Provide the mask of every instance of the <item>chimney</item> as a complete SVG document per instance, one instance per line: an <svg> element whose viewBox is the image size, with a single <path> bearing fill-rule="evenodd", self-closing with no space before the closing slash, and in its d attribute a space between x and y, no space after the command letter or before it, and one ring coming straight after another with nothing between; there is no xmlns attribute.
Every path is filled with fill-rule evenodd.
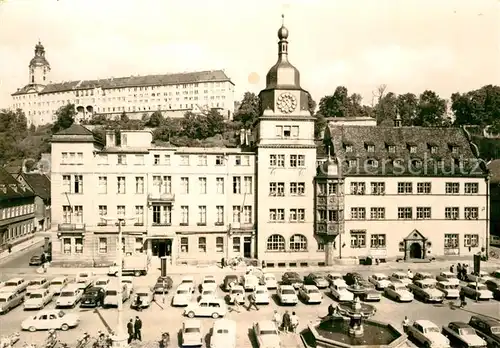
<svg viewBox="0 0 500 348"><path fill-rule="evenodd" d="M115 147L116 145L116 135L114 130L107 130L106 133L106 147Z"/></svg>
<svg viewBox="0 0 500 348"><path fill-rule="evenodd" d="M401 117L400 116L399 112L397 112L396 115L396 117L394 121L394 127L401 127L402 125Z"/></svg>

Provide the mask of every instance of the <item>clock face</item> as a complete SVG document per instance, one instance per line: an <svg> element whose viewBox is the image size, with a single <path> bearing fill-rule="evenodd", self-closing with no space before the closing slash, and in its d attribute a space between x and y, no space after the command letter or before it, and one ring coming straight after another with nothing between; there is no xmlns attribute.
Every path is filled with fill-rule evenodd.
<svg viewBox="0 0 500 348"><path fill-rule="evenodd" d="M297 106L297 101L295 97L290 93L286 92L287 93L282 93L278 98L277 102L277 106L280 111L286 114L293 112Z"/></svg>

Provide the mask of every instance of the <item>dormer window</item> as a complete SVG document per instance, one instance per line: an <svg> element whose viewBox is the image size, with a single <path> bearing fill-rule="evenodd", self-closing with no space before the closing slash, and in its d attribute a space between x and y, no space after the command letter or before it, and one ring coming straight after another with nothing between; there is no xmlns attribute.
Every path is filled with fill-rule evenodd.
<svg viewBox="0 0 500 348"><path fill-rule="evenodd" d="M396 151L396 146L392 144L388 144L387 147L388 152L391 153L395 153Z"/></svg>
<svg viewBox="0 0 500 348"><path fill-rule="evenodd" d="M450 145L450 150L452 154L457 155L459 151L459 147L455 145Z"/></svg>
<svg viewBox="0 0 500 348"><path fill-rule="evenodd" d="M422 161L419 159L411 159L411 166L414 168L421 168L422 166Z"/></svg>
<svg viewBox="0 0 500 348"><path fill-rule="evenodd" d="M356 165L357 161L355 159L352 159L348 160L348 166L352 168L356 167Z"/></svg>
<svg viewBox="0 0 500 348"><path fill-rule="evenodd" d="M374 167L378 167L378 161L374 159L367 159L367 162L366 162L368 166Z"/></svg>
<svg viewBox="0 0 500 348"><path fill-rule="evenodd" d="M351 144L344 144L345 150L346 153L353 152L353 148Z"/></svg>
<svg viewBox="0 0 500 348"><path fill-rule="evenodd" d="M371 152L371 153L375 152L375 145L370 143L366 143L365 146L365 147L367 151L367 152Z"/></svg>
<svg viewBox="0 0 500 348"><path fill-rule="evenodd" d="M410 153L413 154L417 153L417 146L413 144L408 144L408 148Z"/></svg>

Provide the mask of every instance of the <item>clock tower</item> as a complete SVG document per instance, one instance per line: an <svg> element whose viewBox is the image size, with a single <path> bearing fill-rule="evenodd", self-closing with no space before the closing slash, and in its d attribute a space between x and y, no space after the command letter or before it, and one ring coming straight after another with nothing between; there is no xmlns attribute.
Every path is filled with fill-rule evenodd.
<svg viewBox="0 0 500 348"><path fill-rule="evenodd" d="M283 24L278 31L278 59L275 65L270 68L266 78L266 88L259 93L262 113L255 128L258 160L257 167L257 248L258 259L277 268L278 263L290 266L324 261L324 254L318 251L318 246L314 232L314 196L313 179L316 173L316 146L314 140L314 118L309 111L309 93L300 86L300 72L288 61L288 43L289 31Z"/></svg>

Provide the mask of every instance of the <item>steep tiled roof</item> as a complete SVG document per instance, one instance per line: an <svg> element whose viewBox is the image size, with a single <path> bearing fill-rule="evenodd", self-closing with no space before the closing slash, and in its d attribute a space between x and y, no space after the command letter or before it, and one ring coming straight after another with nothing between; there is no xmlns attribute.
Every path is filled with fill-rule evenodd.
<svg viewBox="0 0 500 348"><path fill-rule="evenodd" d="M18 198L25 198L34 196L33 192L26 187L21 185L18 181L4 169L0 167L0 201L6 201Z"/></svg>
<svg viewBox="0 0 500 348"><path fill-rule="evenodd" d="M56 133L55 135L83 135L81 136L89 135L93 135L93 134L90 130L83 126L79 124L75 123L73 123L70 127L62 130Z"/></svg>
<svg viewBox="0 0 500 348"><path fill-rule="evenodd" d="M102 145L101 139L88 129L80 124L74 123L68 128L62 130L52 136L51 142L81 142L79 143L86 142L84 143L90 142L97 143Z"/></svg>
<svg viewBox="0 0 500 348"><path fill-rule="evenodd" d="M330 153L342 161L346 174L353 175L396 175L406 176L410 175L433 176L485 176L484 167L479 168L474 164L478 162L464 131L460 128L420 127L392 127L370 126L343 126L329 125L325 132L325 141L330 144ZM465 170L460 170L460 165L465 166ZM441 161L444 165L444 169L440 169ZM355 170L352 165L356 159ZM347 166L351 161L351 169ZM456 168L451 174L452 168ZM475 173L470 173L473 169Z"/></svg>
<svg viewBox="0 0 500 348"><path fill-rule="evenodd" d="M35 194L45 200L50 198L50 188L51 184L49 179L46 175L37 173L24 173L21 174L25 181L30 187Z"/></svg>

